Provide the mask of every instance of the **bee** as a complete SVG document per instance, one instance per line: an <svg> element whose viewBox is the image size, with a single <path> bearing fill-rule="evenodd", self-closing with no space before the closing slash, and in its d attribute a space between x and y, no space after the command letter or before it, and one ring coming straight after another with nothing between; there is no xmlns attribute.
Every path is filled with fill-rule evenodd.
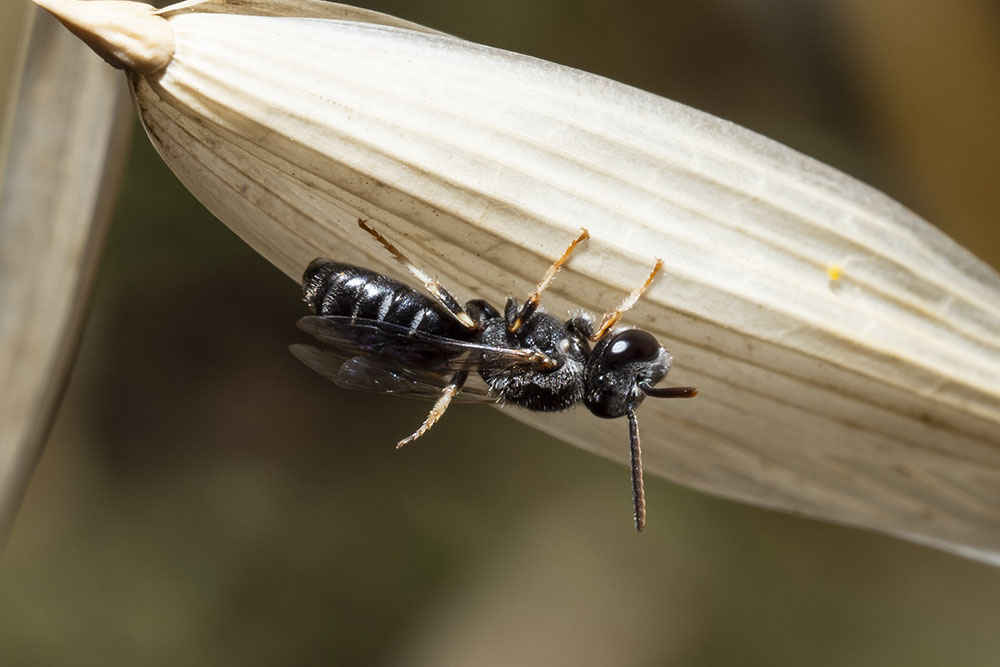
<svg viewBox="0 0 1000 667"><path fill-rule="evenodd" d="M561 321L539 309L541 296L576 247L590 237L586 230L573 240L522 304L509 296L502 313L483 299L471 300L463 306L439 283L419 269L385 237L360 218L358 225L375 239L424 286L426 294L392 278L361 267L322 258L312 261L303 273L303 298L315 315L299 318L298 327L318 340L322 346L292 344L291 351L303 363L343 388L429 398L435 402L423 424L396 445L400 448L427 433L455 399L508 403L539 412L563 411L581 402L597 417L628 419L633 508L636 530L643 531L646 516L640 446L636 409L645 398L689 398L698 394L694 387L656 387L671 368L672 356L648 331L615 327L624 313L636 303L663 265L658 259L647 280L597 323L585 314Z"/></svg>

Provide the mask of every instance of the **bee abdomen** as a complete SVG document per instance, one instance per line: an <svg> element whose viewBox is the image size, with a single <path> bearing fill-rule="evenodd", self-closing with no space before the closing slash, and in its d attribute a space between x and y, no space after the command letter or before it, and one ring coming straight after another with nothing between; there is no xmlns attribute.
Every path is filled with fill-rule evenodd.
<svg viewBox="0 0 1000 667"><path fill-rule="evenodd" d="M433 300L401 282L367 269L327 259L315 259L307 268L303 276L304 300L317 315L340 316L384 322L421 332L450 337L466 338L468 330L460 325Z"/></svg>

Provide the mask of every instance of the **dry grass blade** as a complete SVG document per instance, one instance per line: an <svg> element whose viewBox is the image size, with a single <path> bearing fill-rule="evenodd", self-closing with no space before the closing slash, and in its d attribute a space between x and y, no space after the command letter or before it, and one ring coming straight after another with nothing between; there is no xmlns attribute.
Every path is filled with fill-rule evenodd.
<svg viewBox="0 0 1000 667"><path fill-rule="evenodd" d="M0 204L0 374L5 386L0 408L0 541L5 540L22 494L42 448L59 393L69 371L101 243L127 131L127 98L119 76L89 54L86 48L46 14L34 9L38 15L31 30L21 82L16 94Z"/></svg>

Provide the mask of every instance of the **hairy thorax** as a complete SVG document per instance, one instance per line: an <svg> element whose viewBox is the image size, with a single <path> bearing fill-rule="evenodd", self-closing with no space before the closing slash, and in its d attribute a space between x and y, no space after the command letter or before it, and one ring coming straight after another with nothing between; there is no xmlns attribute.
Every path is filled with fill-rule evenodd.
<svg viewBox="0 0 1000 667"><path fill-rule="evenodd" d="M545 371L529 371L514 369L493 372L485 369L480 373L499 399L536 411L558 411L567 409L582 399L584 392L584 361L582 357L567 351L563 341L566 337L565 329L555 318L543 313L535 313L514 335L509 332L503 319L499 318L487 322L480 339L484 344L504 348L529 348L541 351L560 362L557 369Z"/></svg>

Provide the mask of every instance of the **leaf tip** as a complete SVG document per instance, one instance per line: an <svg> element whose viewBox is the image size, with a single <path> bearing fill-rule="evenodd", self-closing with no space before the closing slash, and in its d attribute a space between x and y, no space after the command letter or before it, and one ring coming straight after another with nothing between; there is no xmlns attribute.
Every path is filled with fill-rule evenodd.
<svg viewBox="0 0 1000 667"><path fill-rule="evenodd" d="M167 20L154 14L155 8L145 3L119 0L33 0L37 5L50 12L72 32L112 66L145 74L153 73L166 66L174 55L174 37L172 28Z"/></svg>

